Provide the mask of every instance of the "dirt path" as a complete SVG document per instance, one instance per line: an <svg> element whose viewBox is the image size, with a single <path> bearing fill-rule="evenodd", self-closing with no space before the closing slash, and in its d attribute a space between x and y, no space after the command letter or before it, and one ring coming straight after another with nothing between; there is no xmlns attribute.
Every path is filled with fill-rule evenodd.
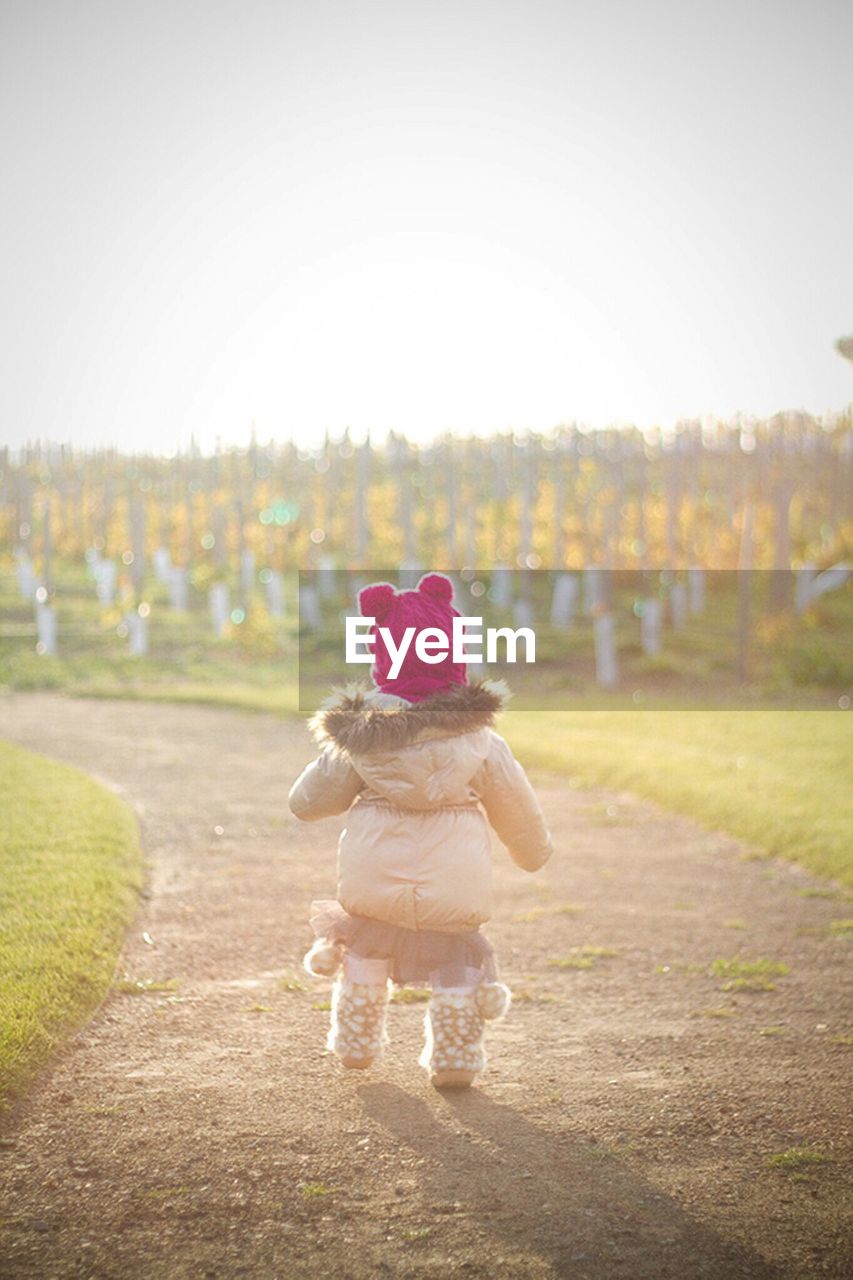
<svg viewBox="0 0 853 1280"><path fill-rule="evenodd" d="M139 811L150 869L148 889L121 961L130 976L180 981L178 992L113 996L4 1126L0 1152L0 1274L7 1277L161 1278L446 1276L659 1280L841 1276L844 1272L845 1110L844 946L827 925L845 913L843 901L801 895L817 882L788 865L746 859L741 845L623 796L574 791L557 778L536 777L556 838L557 854L543 874L527 878L496 846L497 910L490 929L517 1000L508 1020L490 1033L491 1061L480 1088L459 1098L435 1094L418 1065L423 1005L394 1005L388 1061L365 1074L346 1074L324 1052L326 986L304 979L304 990L283 990L282 976L298 977L310 898L332 894L336 822L301 826L286 812L286 787L311 750L302 727L238 712L18 695L0 701L1 736L68 761L121 789ZM727 994L707 966L737 951L789 964L775 991ZM833 1158L792 1175L767 1166L768 1155L809 1145ZM585 969L552 965L583 946L615 949Z"/></svg>

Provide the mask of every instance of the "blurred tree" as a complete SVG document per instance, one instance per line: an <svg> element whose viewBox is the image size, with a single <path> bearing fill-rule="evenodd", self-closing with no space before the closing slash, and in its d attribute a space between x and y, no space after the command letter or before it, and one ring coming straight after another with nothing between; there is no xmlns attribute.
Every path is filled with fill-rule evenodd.
<svg viewBox="0 0 853 1280"><path fill-rule="evenodd" d="M853 363L853 334L838 338L835 344L835 348L840 355Z"/></svg>

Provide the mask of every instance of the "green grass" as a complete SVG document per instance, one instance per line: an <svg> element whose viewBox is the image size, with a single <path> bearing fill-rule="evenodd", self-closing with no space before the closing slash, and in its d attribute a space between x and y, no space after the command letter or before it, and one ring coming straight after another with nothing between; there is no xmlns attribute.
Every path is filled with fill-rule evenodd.
<svg viewBox="0 0 853 1280"><path fill-rule="evenodd" d="M139 1198L153 1201L171 1199L180 1197L189 1193L190 1188L186 1186L179 1186L175 1187L162 1187L147 1189L138 1189L135 1193Z"/></svg>
<svg viewBox="0 0 853 1280"><path fill-rule="evenodd" d="M813 1148L803 1147L793 1147L782 1152L771 1155L766 1158L766 1163L769 1168L788 1174L797 1174L804 1170L819 1165L830 1163L833 1159L829 1155Z"/></svg>
<svg viewBox="0 0 853 1280"><path fill-rule="evenodd" d="M429 1001L431 994L430 989L424 988L405 987L395 988L391 997L391 1002L403 1004L420 1003Z"/></svg>
<svg viewBox="0 0 853 1280"><path fill-rule="evenodd" d="M710 975L724 979L721 990L726 992L739 991L772 991L776 989L772 977L785 976L790 972L789 966L784 963L761 959L750 961L737 957L719 958L713 961L709 970Z"/></svg>
<svg viewBox="0 0 853 1280"><path fill-rule="evenodd" d="M618 949L599 946L585 945L574 949L567 956L550 958L547 963L551 967L561 969L574 969L578 970L589 969L600 959L610 959L618 957L620 953Z"/></svg>
<svg viewBox="0 0 853 1280"><path fill-rule="evenodd" d="M816 874L853 886L853 825L845 797L853 793L853 759L851 721L841 711L641 711L509 712L501 729L525 764L565 773L580 785L622 788L733 835L769 854L795 860Z"/></svg>
<svg viewBox="0 0 853 1280"><path fill-rule="evenodd" d="M133 995L156 994L169 994L178 991L180 985L177 979L158 980L151 978L133 978L126 976L117 981L115 988L119 993Z"/></svg>
<svg viewBox="0 0 853 1280"><path fill-rule="evenodd" d="M572 784L624 789L739 838L759 853L793 859L814 873L853 888L853 828L842 797L853 791L852 721L839 710L794 709L705 710L625 709L625 695L613 695L614 709L589 709L596 704L580 694L576 711L521 711L522 696L499 726L525 764L566 775ZM204 645L193 629L193 642L168 661L89 653L67 659L41 658L15 651L7 682L17 688L53 686L74 694L224 706L288 716L297 714L298 700L291 640L278 658L252 656L227 645Z"/></svg>
<svg viewBox="0 0 853 1280"><path fill-rule="evenodd" d="M0 1100L19 1090L71 1030L81 1025L107 992L124 932L135 908L141 877L141 857L134 815L121 800L78 771L0 741Z"/></svg>
<svg viewBox="0 0 853 1280"><path fill-rule="evenodd" d="M573 784L624 789L736 837L762 853L795 861L814 873L853 888L853 827L843 797L853 791L852 721L839 711L799 710L698 711L700 710L582 710L559 712L510 710L499 726L525 764L567 775ZM231 670L230 678L209 686L203 679L148 683L143 676L131 684L90 677L71 690L91 696L111 696L236 707L286 716L296 714L297 693L289 678L257 686L240 681Z"/></svg>
<svg viewBox="0 0 853 1280"><path fill-rule="evenodd" d="M564 1004L563 998L552 992L535 990L525 987L513 988L512 995L513 1006L524 1004Z"/></svg>

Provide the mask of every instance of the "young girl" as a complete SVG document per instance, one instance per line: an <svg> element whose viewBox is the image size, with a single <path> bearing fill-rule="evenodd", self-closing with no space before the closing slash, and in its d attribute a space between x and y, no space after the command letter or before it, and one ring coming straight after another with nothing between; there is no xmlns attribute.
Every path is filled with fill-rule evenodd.
<svg viewBox="0 0 853 1280"><path fill-rule="evenodd" d="M452 583L441 574L428 574L414 590L398 592L385 582L367 586L358 595L362 616L375 618L373 676L376 687L368 692L338 692L315 715L310 725L323 753L306 768L290 790L290 809L299 819L312 820L349 811L339 844L337 902L314 902L311 922L317 941L304 959L310 973L336 977L328 1045L348 1068L366 1068L380 1057L386 1040L385 1025L389 978L397 985L428 983L433 990L425 1021L427 1041L421 1060L436 1087L467 1087L484 1067L483 1022L505 1014L511 994L498 980L494 951L479 927L490 917L491 861L487 818L520 867L534 872L548 860L552 846L537 799L520 765L492 726L505 701L504 685L486 680L469 686L464 663L454 664L450 652L438 664L421 662L412 643L396 679L390 679L391 658L376 628L386 628L398 647L407 627L453 630Z"/></svg>

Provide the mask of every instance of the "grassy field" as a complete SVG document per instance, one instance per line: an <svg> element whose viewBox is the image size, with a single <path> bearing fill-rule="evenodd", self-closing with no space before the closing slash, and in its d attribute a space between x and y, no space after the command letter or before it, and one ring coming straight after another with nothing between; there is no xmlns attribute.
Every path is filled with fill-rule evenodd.
<svg viewBox="0 0 853 1280"><path fill-rule="evenodd" d="M513 747L526 764L563 772L580 784L623 788L738 837L762 851L794 860L818 875L834 878L853 887L853 827L849 799L853 791L853 757L850 720L843 712L766 710L715 712L689 711L613 710L551 713L511 711L501 727Z"/></svg>
<svg viewBox="0 0 853 1280"><path fill-rule="evenodd" d="M633 708L623 694L576 697L573 711L528 711L519 696L500 727L525 763L565 774L579 785L622 788L736 836L768 854L790 858L817 874L853 885L853 829L847 797L853 792L853 757L850 716L841 710L820 710L804 696L802 709L673 710L664 704ZM39 659L43 664L57 663L55 687L77 695L225 706L286 716L298 715L299 697L291 669L256 663L250 675L225 659L218 666L214 657L197 672L166 673L152 665L147 671L137 663L132 672L83 670L76 679L58 659Z"/></svg>
<svg viewBox="0 0 853 1280"><path fill-rule="evenodd" d="M853 587L823 600L802 619L775 620L762 641L768 659L761 682L741 690L718 653L733 624L731 617L706 619L668 637L666 653L655 659L637 653L636 621L623 601L621 650L629 667L618 693L597 690L589 670L589 635L580 629L562 638L556 656L545 645L534 675L512 674L516 697L501 727L525 763L563 773L580 784L625 788L713 827L724 829L760 850L793 859L817 874L853 884L853 836L846 797L853 793L851 722L839 707L849 702ZM150 657L131 657L117 631L123 609L102 610L83 571L79 569L59 601L63 638L58 657L37 656L33 648L31 605L18 598L10 572L0 576L0 689L54 688L78 695L208 704L288 715L299 714L296 608L292 581L285 619L270 620L257 598L242 625L232 626L221 640L213 640L201 597L191 615L172 614L165 606L163 587L155 587L152 599L158 607ZM326 670L324 641L302 637L303 682L310 672L309 702L321 696L320 670ZM543 704L543 687L564 710L526 710L534 701ZM700 705L729 706L728 710L694 709Z"/></svg>
<svg viewBox="0 0 853 1280"><path fill-rule="evenodd" d="M135 820L127 805L77 770L0 742L0 1105L27 1081L60 1040L86 1019L105 993L113 974L116 955L135 906L141 878L141 857Z"/></svg>
<svg viewBox="0 0 853 1280"><path fill-rule="evenodd" d="M611 695L596 686L591 622L586 617L567 630L549 625L549 574L543 573L533 582L537 622L536 665L503 668L512 681L518 705L611 708L631 697L645 705L682 707L833 706L853 689L853 584L818 601L805 615L767 615L768 575L757 577L746 681L742 680L737 651L737 584L725 573L715 587L712 605L701 617L689 616L681 629L666 628L664 651L654 656L642 653L635 584L613 586L621 692ZM151 583L144 608L150 611L150 654L141 658L128 652L127 621L132 599L106 607L96 600L93 585L79 566L64 566L54 601L59 625L59 656L37 654L33 603L21 597L11 572L0 565L0 689L60 688L77 693L95 693L165 686L175 698L206 697L205 688L243 685L261 689L272 704L285 710L286 687L301 678L304 692L325 688L330 680L342 678L341 611L352 609L350 577L345 577L337 595L324 603L323 628L299 634L295 575L286 575L287 610L282 618L269 616L262 592L255 591L218 638L214 637L205 598L195 589L190 612L171 611L162 584ZM488 621L505 625L512 621L506 609ZM350 668L350 676L364 676L366 668Z"/></svg>

